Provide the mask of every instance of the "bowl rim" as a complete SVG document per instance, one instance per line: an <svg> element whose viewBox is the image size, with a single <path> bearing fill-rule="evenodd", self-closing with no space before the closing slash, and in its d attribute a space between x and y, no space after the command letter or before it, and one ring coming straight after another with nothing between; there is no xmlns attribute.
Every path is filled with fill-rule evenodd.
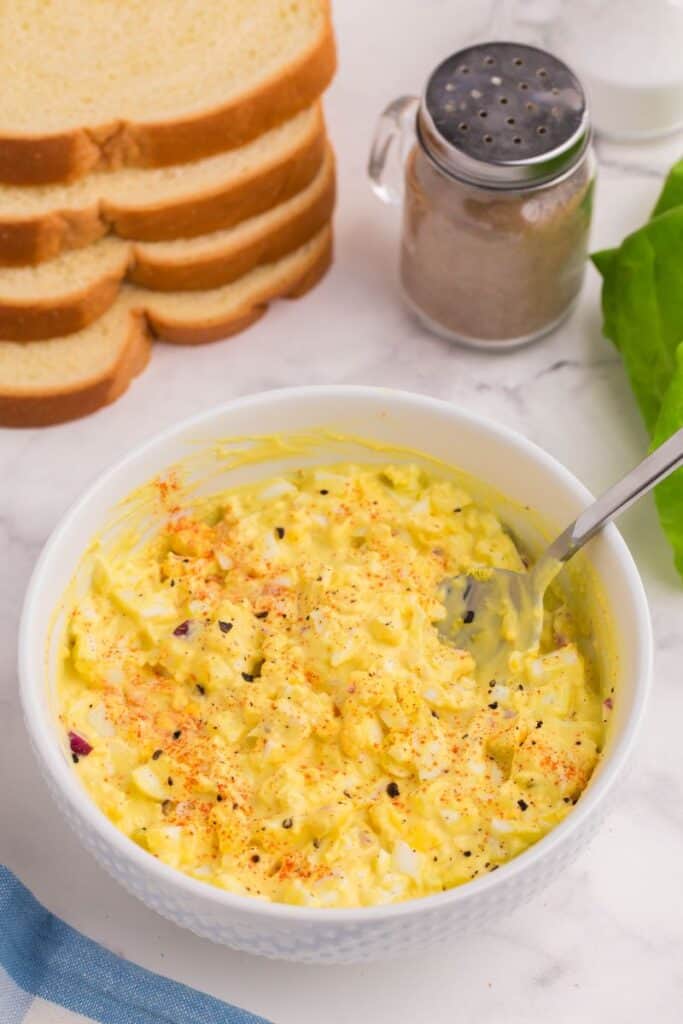
<svg viewBox="0 0 683 1024"><path fill-rule="evenodd" d="M227 412L269 401L322 397L332 394L388 402L397 401L438 411L467 422L499 442L522 451L575 492L578 498L587 503L594 497L578 478L553 456L515 430L442 399L398 389L359 385L305 385L261 391L238 397L187 418L152 436L99 474L62 516L44 544L33 570L23 602L18 635L18 673L25 726L42 765L70 805L123 861L132 862L141 873L153 877L160 885L184 892L185 896L213 904L215 908L265 919L304 922L311 924L370 924L466 904L525 872L585 824L614 787L634 747L645 712L652 679L653 643L651 619L643 583L628 546L613 523L604 529L601 534L626 573L639 631L639 658L632 670L635 680L633 707L602 769L570 814L544 837L497 870L452 889L395 903L346 908L319 908L272 902L255 897L235 894L195 879L153 857L118 830L95 804L58 747L36 679L44 686L45 623L36 617L36 607L45 571L74 522L102 488L160 446L199 427L205 427ZM38 634L41 643L32 642Z"/></svg>

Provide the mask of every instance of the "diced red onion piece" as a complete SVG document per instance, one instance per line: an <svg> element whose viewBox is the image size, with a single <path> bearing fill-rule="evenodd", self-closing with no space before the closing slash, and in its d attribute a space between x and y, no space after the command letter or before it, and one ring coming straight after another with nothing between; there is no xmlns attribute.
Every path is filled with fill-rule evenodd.
<svg viewBox="0 0 683 1024"><path fill-rule="evenodd" d="M87 756L92 751L93 747L82 737L73 731L69 731L68 735L70 743L71 752L79 756Z"/></svg>

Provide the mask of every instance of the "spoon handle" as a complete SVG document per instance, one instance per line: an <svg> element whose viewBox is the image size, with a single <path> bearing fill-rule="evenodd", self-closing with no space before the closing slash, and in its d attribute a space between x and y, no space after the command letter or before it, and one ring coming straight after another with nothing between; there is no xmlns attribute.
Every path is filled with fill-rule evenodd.
<svg viewBox="0 0 683 1024"><path fill-rule="evenodd" d="M590 506L555 540L547 551L545 556L558 562L566 562L606 524L651 490L654 486L683 464L683 428L681 428Z"/></svg>

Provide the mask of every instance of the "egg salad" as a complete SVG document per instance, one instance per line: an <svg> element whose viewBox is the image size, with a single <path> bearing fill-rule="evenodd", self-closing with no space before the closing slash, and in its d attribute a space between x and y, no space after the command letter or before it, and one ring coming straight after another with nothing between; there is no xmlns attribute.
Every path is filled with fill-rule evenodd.
<svg viewBox="0 0 683 1024"><path fill-rule="evenodd" d="M437 592L443 577L492 565L524 572L524 559L494 513L472 499L460 484L414 464L343 464L299 471L178 506L167 483L167 514L156 536L96 549L89 588L69 607L58 686L59 717L77 773L96 804L130 839L170 866L224 890L267 900L318 907L349 907L398 901L446 890L495 870L546 834L567 815L592 776L603 740L605 707L593 661L584 654L571 613L557 590L548 595L541 649L515 657L505 679L485 678L469 653L442 642L435 625L445 613Z"/></svg>

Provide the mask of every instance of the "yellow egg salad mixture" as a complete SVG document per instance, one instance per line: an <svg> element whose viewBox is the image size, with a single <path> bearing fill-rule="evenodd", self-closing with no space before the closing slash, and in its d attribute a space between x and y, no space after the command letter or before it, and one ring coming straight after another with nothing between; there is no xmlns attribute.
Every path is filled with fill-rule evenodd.
<svg viewBox="0 0 683 1024"><path fill-rule="evenodd" d="M602 700L594 669L578 648L571 614L555 592L549 598L541 650L520 658L507 680L479 678L470 653L444 644L434 624L444 612L436 592L444 576L488 565L524 571L523 560L495 514L474 503L460 486L414 465L343 465L307 470L227 492L180 511L168 493L168 519L154 540L97 554L90 590L70 608L59 686L59 715L77 772L96 804L123 833L165 863L224 890L269 900L320 907L372 905L439 892L491 872L539 839L566 816L592 776L612 699Z"/></svg>

